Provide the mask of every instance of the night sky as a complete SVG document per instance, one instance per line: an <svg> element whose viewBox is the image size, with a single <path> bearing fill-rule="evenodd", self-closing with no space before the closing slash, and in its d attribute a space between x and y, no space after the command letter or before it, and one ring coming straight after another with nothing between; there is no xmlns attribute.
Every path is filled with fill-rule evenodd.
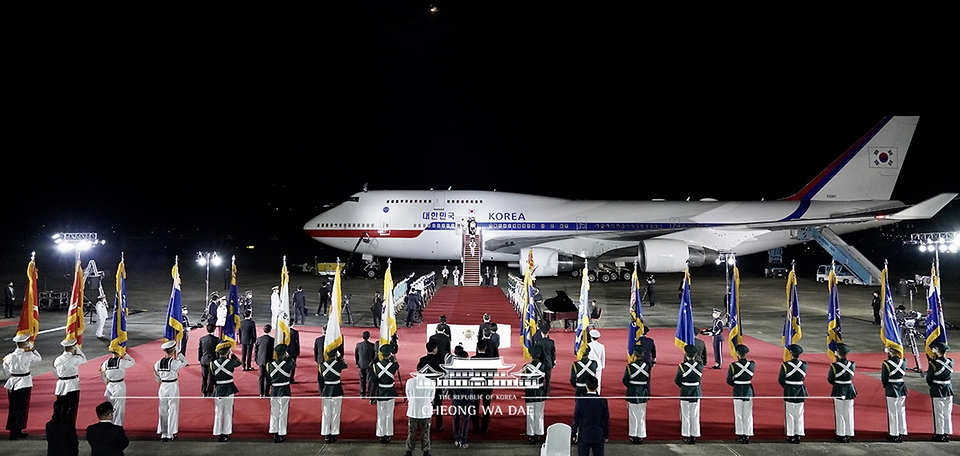
<svg viewBox="0 0 960 456"><path fill-rule="evenodd" d="M956 191L958 103L958 30L946 9L895 9L850 13L822 10L701 9L693 4L671 11L578 2L439 1L434 3L418 1L347 1L294 6L253 2L73 6L9 2L0 7L5 205L3 229L18 241L63 231L97 231L119 239L161 233L197 238L249 237L296 238L306 220L369 184L370 189L491 189L578 199L775 199L792 195L886 115L921 115L894 197L912 204L940 192Z"/></svg>

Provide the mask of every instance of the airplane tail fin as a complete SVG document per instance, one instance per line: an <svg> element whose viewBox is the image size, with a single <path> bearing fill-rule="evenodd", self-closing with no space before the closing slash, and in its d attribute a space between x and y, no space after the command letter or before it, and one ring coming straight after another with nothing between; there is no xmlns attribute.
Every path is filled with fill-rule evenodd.
<svg viewBox="0 0 960 456"><path fill-rule="evenodd" d="M888 116L869 131L800 191L785 200L797 200L851 201L872 200L889 200L891 196L920 116Z"/></svg>

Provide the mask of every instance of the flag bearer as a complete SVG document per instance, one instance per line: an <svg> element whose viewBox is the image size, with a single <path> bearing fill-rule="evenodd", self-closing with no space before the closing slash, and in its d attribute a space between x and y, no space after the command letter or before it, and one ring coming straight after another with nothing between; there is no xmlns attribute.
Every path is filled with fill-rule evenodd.
<svg viewBox="0 0 960 456"><path fill-rule="evenodd" d="M756 368L755 362L746 358L750 348L739 343L735 348L739 360L731 363L728 370L726 382L733 387L733 396L735 427L738 443L748 444L750 439L753 435L753 402L754 392L752 381Z"/></svg>
<svg viewBox="0 0 960 456"><path fill-rule="evenodd" d="M570 383L575 389L575 395L577 397L586 395L586 379L589 377L598 378L599 363L595 360L590 358L590 346L587 344L580 359L572 363Z"/></svg>
<svg viewBox="0 0 960 456"><path fill-rule="evenodd" d="M157 433L161 435L161 441L166 442L172 441L178 432L179 402L179 389L178 382L179 370L187 365L187 361L183 354L178 353L176 340L171 340L163 343L161 347L166 355L154 364L154 377L160 384L158 393L159 399L159 417Z"/></svg>
<svg viewBox="0 0 960 456"><path fill-rule="evenodd" d="M377 407L376 435L382 443L390 443L394 430L394 413L395 399L398 395L395 385L395 378L399 368L391 345L382 345L379 350L381 359L374 366L374 374L378 384L377 397Z"/></svg>
<svg viewBox="0 0 960 456"><path fill-rule="evenodd" d="M838 360L832 364L828 374L827 381L833 386L831 395L834 399L836 433L835 440L844 443L849 443L854 434L854 399L857 393L853 383L856 368L855 363L846 359L850 349L846 344L841 343L836 345L836 352L838 356Z"/></svg>
<svg viewBox="0 0 960 456"><path fill-rule="evenodd" d="M793 343L787 348L791 355L791 359L782 363L777 380L784 389L785 413L785 432L789 443L799 444L804 433L804 401L808 394L804 384L804 380L807 373L807 362L798 359L803 352L802 346Z"/></svg>
<svg viewBox="0 0 960 456"><path fill-rule="evenodd" d="M277 358L270 362L268 367L271 385L270 394L271 411L269 427L269 432L274 435L274 443L281 443L286 440L290 395L291 395L290 382L292 374L293 362L289 357L286 344L277 344L274 349Z"/></svg>
<svg viewBox="0 0 960 456"><path fill-rule="evenodd" d="M213 434L218 437L218 442L225 442L231 439L234 405L234 396L239 391L234 382L234 370L242 365L238 357L231 352L231 342L222 342L216 346L218 358L211 362L210 369L215 386L213 392L215 399L215 412L213 430Z"/></svg>
<svg viewBox="0 0 960 456"><path fill-rule="evenodd" d="M685 359L678 366L675 378L675 384L680 387L680 399L681 433L685 444L696 444L696 438L700 436L700 398L702 394L700 386L704 364L700 362L698 348L694 345L686 345L684 349Z"/></svg>
<svg viewBox="0 0 960 456"><path fill-rule="evenodd" d="M544 380L544 368L541 360L542 350L540 346L534 344L529 350L531 361L522 367L523 379L536 386L525 388L526 422L526 433L530 444L539 444L541 436L545 435L544 424L545 387Z"/></svg>
<svg viewBox="0 0 960 456"><path fill-rule="evenodd" d="M946 352L950 349L945 343L937 342L932 347L936 357L929 363L926 375L926 380L930 388L930 394L933 404L934 432L933 440L939 442L948 442L952 433L952 424L953 392L951 383L953 368L953 360L945 357Z"/></svg>
<svg viewBox="0 0 960 456"><path fill-rule="evenodd" d="M111 350L111 357L104 361L100 367L101 377L106 385L104 395L109 402L113 405L113 414L112 423L118 426L122 426L124 417L125 407L126 391L125 380L126 370L136 364L135 361L127 352L121 357L116 350Z"/></svg>
<svg viewBox="0 0 960 456"><path fill-rule="evenodd" d="M888 345L885 350L889 358L883 362L881 370L881 383L885 389L888 432L887 440L894 442L901 443L907 434L905 404L907 390L904 382L904 378L908 363L902 359L902 354L899 348L893 345Z"/></svg>
<svg viewBox="0 0 960 456"><path fill-rule="evenodd" d="M632 444L641 444L647 436L645 419L646 415L646 407L650 394L650 378L651 366L645 359L646 348L639 344L634 347L633 353L636 360L626 365L622 381L626 389L626 400L628 407L628 435Z"/></svg>
<svg viewBox="0 0 960 456"><path fill-rule="evenodd" d="M333 348L327 352L327 360L322 362L320 370L324 382L321 392L322 404L321 434L325 436L325 443L335 443L340 432L340 424L343 398L344 392L342 386L342 372L348 367L343 359L338 348ZM366 379L361 379L362 384Z"/></svg>

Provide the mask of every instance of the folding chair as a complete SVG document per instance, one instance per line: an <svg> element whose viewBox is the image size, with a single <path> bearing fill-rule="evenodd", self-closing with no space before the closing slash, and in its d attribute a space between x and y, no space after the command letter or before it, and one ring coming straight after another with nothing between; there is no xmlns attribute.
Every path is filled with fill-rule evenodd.
<svg viewBox="0 0 960 456"><path fill-rule="evenodd" d="M564 423L554 423L547 428L545 440L541 447L541 456L570 456L571 450L571 426Z"/></svg>

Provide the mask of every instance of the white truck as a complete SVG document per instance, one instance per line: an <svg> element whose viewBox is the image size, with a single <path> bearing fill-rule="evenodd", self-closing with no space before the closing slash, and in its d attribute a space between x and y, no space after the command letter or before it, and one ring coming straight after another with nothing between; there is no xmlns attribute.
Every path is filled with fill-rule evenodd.
<svg viewBox="0 0 960 456"><path fill-rule="evenodd" d="M840 264L835 264L835 275L836 273L838 283L849 285L866 285L864 283L845 267ZM828 280L831 267L830 265L819 265L817 271L816 278L819 283L824 283Z"/></svg>

